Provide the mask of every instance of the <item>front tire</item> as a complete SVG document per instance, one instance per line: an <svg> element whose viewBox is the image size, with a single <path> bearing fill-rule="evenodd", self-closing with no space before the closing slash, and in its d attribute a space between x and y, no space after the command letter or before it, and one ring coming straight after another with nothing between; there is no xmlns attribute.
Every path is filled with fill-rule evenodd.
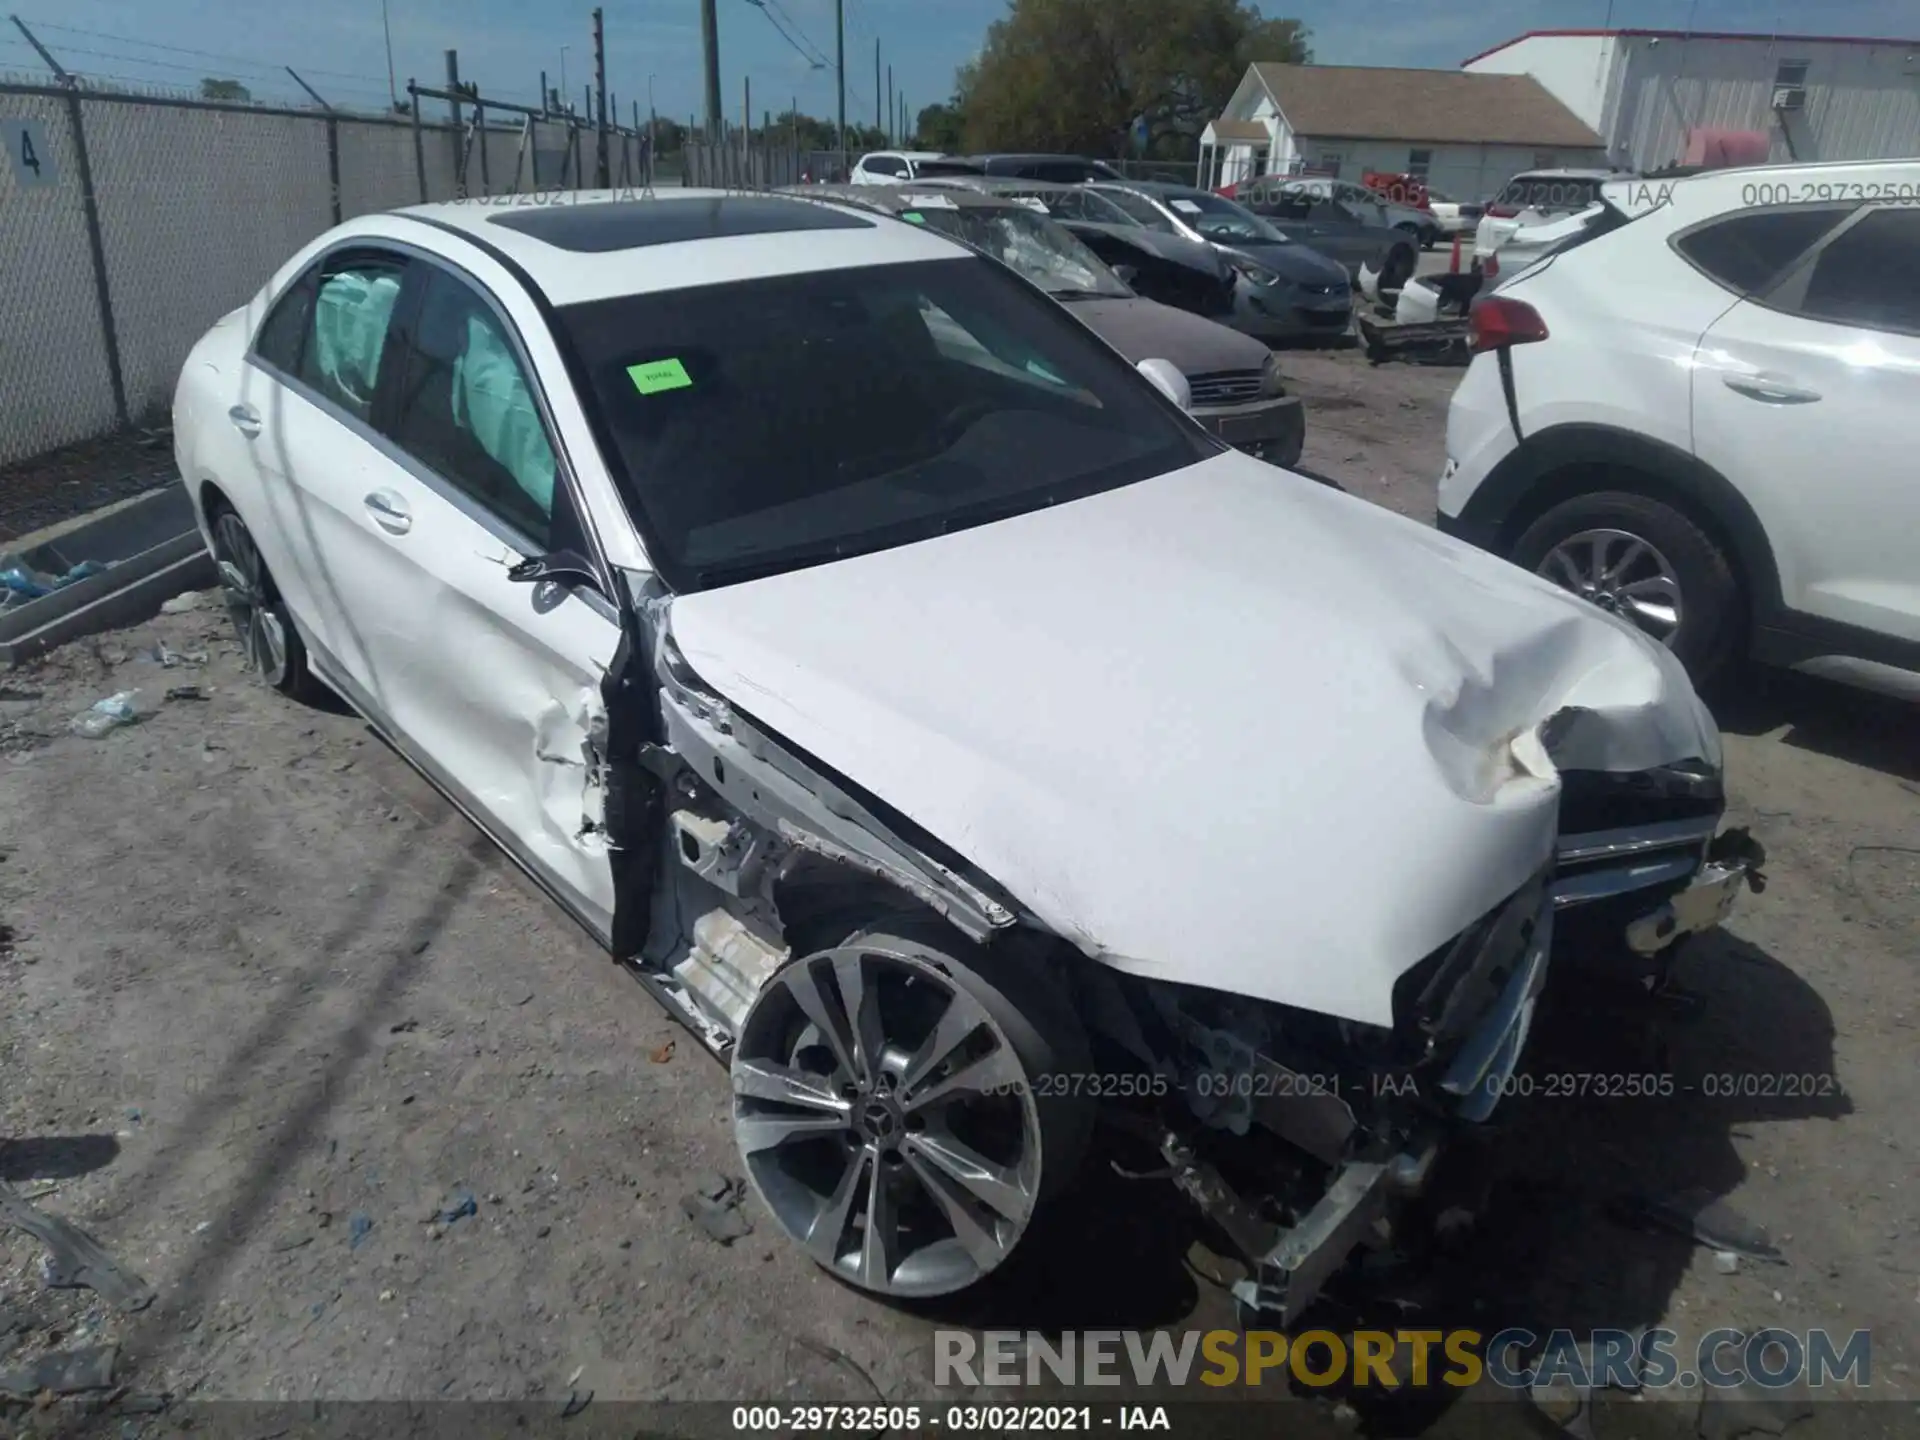
<svg viewBox="0 0 1920 1440"><path fill-rule="evenodd" d="M1629 620L1673 651L1702 689L1725 674L1737 658L1742 604L1739 581L1724 549L1685 513L1662 501L1632 492L1610 491L1581 495L1552 508L1532 523L1512 546L1512 561Z"/></svg>
<svg viewBox="0 0 1920 1440"><path fill-rule="evenodd" d="M732 1060L735 1137L750 1181L782 1229L824 1269L862 1290L899 1299L955 1294L983 1280L1010 1259L1040 1209L1077 1171L1090 1128L1090 1105L1062 1082L1088 1066L1085 1037L1071 1011L1033 969L1032 960L968 945L942 924L905 921L862 930L789 963L764 987L743 1022Z"/></svg>
<svg viewBox="0 0 1920 1440"><path fill-rule="evenodd" d="M226 606L247 664L266 685L292 698L311 696L318 688L309 671L303 643L249 528L230 505L220 501L211 516L212 550Z"/></svg>

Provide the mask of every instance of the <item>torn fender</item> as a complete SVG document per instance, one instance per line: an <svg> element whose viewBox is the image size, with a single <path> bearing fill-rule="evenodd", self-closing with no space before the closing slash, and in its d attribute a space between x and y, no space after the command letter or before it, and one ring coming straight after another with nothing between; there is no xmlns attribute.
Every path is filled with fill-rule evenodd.
<svg viewBox="0 0 1920 1440"><path fill-rule="evenodd" d="M1635 631L1538 578L1396 515L1233 453L1176 472L968 531L674 599L670 629L693 671L768 734L810 756L921 827L1085 952L1126 971L1387 1025L1395 979L1550 864L1557 827L1559 780L1537 730L1568 705L1597 716L1583 745L1606 768L1632 768L1718 754L1711 723L1676 662Z"/></svg>

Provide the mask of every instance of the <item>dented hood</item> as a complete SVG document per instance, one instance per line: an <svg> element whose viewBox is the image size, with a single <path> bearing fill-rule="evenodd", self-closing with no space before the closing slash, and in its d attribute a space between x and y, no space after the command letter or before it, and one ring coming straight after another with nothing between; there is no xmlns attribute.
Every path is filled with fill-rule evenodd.
<svg viewBox="0 0 1920 1440"><path fill-rule="evenodd" d="M1232 452L1151 481L921 543L675 599L670 627L690 666L720 695L964 855L1051 928L1102 960L1126 970L1387 1025L1393 981L1550 863L1559 785L1534 732L1564 706L1591 711L1570 733L1568 767L1634 769L1719 752L1712 724L1674 660L1634 630L1523 571L1392 513Z"/></svg>

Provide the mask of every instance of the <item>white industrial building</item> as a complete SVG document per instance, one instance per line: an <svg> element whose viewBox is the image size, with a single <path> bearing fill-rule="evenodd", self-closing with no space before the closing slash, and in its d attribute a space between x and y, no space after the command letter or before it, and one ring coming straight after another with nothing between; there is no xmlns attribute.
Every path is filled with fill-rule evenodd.
<svg viewBox="0 0 1920 1440"><path fill-rule="evenodd" d="M1526 169L1593 166L1604 162L1601 136L1544 86L1527 74L1474 74L1451 70L1258 63L1251 65L1221 115L1202 134L1198 183L1213 188L1268 173L1313 172L1358 180L1366 170L1422 175L1433 190L1461 199L1476 200L1498 191L1513 175Z"/></svg>
<svg viewBox="0 0 1920 1440"><path fill-rule="evenodd" d="M1775 160L1845 160L1920 156L1920 40L1616 29L1533 31L1465 61L1462 68L1471 75L1530 75L1603 139L1609 160L1623 168L1643 171L1686 161L1710 135L1750 135Z"/></svg>

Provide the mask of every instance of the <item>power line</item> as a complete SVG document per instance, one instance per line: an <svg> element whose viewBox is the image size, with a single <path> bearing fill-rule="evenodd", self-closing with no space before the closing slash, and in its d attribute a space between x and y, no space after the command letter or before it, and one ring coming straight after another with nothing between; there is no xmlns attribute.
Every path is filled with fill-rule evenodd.
<svg viewBox="0 0 1920 1440"><path fill-rule="evenodd" d="M759 10L785 42L815 69L832 69L831 63L795 25L791 34L787 27L792 24L790 17L786 17L786 25L781 22L786 12L781 11L776 15L776 0L745 0L748 4Z"/></svg>
<svg viewBox="0 0 1920 1440"><path fill-rule="evenodd" d="M35 20L30 22L39 29L106 40L121 44L251 66L271 66L272 62L261 59L142 40L127 36ZM375 84L384 85L382 77L303 66L303 73L350 80L365 80ZM139 57L118 56L112 57L133 60L138 63L162 66L167 63ZM63 46L65 50L100 55L106 52L81 50L77 47ZM193 67L167 66L167 68L199 68Z"/></svg>

